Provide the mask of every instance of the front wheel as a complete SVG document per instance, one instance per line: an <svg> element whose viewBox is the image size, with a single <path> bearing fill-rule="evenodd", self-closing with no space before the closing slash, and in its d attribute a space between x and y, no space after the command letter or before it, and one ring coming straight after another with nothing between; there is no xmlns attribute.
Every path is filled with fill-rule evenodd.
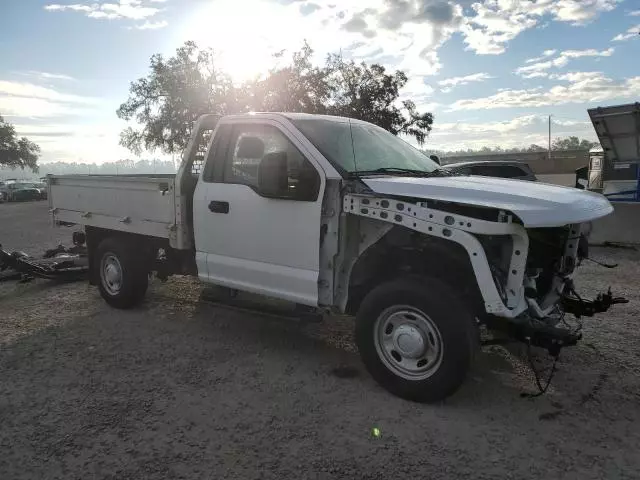
<svg viewBox="0 0 640 480"><path fill-rule="evenodd" d="M99 274L99 288L101 295L107 303L116 308L127 309L137 305L144 298L148 285L148 272L145 266L144 257L136 246L124 238L113 237L104 239L97 248L97 266Z"/></svg>
<svg viewBox="0 0 640 480"><path fill-rule="evenodd" d="M356 317L356 342L362 359L367 369L378 383L393 394L405 399L421 402L433 402L441 400L454 393L463 382L470 367L477 340L477 327L473 316L452 288L437 279L425 277L408 277L383 284L372 290L362 302Z"/></svg>

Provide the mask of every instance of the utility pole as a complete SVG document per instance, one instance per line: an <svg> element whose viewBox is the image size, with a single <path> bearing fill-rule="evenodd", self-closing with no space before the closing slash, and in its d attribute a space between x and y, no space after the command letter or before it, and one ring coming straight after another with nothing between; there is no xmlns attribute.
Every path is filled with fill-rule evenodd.
<svg viewBox="0 0 640 480"><path fill-rule="evenodd" d="M551 119L552 115L549 115L548 118L548 158L550 162L552 158L551 147Z"/></svg>

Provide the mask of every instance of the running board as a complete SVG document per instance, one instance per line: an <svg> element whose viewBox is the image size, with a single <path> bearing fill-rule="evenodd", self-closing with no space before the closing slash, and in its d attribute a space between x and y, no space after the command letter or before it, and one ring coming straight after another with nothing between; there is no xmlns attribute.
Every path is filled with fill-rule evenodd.
<svg viewBox="0 0 640 480"><path fill-rule="evenodd" d="M274 318L298 321L302 323L321 323L324 317L323 313L318 310L311 307L284 301L276 300L259 295L239 291L224 287L207 287L202 292L200 299L207 303L229 309L244 312L257 314Z"/></svg>

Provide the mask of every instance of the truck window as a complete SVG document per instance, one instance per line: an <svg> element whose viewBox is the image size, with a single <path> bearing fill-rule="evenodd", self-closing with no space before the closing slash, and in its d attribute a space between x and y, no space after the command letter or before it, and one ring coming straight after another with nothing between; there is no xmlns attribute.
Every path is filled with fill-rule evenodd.
<svg viewBox="0 0 640 480"><path fill-rule="evenodd" d="M222 182L224 166L227 150L233 126L228 124L223 124L218 127L216 137L210 148L205 162L204 171L202 178L204 182L211 183Z"/></svg>
<svg viewBox="0 0 640 480"><path fill-rule="evenodd" d="M289 178L289 190L292 194L289 198L310 201L316 201L320 184L320 178L318 172L294 145L287 138L283 133L273 126L254 124L236 124L233 129L226 158L223 178L225 183L243 184L251 187L256 191L258 184L258 167L262 159L267 155L275 153L285 153L287 158Z"/></svg>
<svg viewBox="0 0 640 480"><path fill-rule="evenodd" d="M208 146L213 130L204 130L202 134L198 140L197 148L194 154L194 158L192 164L191 173L194 177L198 177L202 171L203 167L205 163L205 158Z"/></svg>

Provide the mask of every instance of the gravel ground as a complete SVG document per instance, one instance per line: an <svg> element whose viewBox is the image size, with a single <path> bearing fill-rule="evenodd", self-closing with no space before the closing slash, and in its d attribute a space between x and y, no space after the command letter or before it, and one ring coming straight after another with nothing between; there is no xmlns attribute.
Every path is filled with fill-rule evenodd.
<svg viewBox="0 0 640 480"><path fill-rule="evenodd" d="M582 268L577 282L586 295L609 286L632 300L609 315L585 322L585 342L562 353L558 372L548 395L534 399L520 398L521 391L532 391L532 377L519 349L490 348L483 351L464 388L441 405L419 405L397 399L379 388L364 370L352 345L350 320L339 317L321 324L304 324L230 310L201 301L201 287L190 279L176 278L165 284L154 283L143 306L127 313L107 308L94 288L82 283L66 284L39 281L24 285L6 284L0 290L0 479L58 478L62 479L223 478L240 479L369 478L461 478L568 479L638 478L640 470L640 331L637 318L640 307L637 297L640 254L632 250L594 249L592 257L621 264L613 271L590 265ZM9 249L19 248L34 253L69 238L70 230L50 231L44 202L0 206L0 240ZM538 356L539 366L550 365L545 355ZM380 438L371 436L372 426L381 429Z"/></svg>

